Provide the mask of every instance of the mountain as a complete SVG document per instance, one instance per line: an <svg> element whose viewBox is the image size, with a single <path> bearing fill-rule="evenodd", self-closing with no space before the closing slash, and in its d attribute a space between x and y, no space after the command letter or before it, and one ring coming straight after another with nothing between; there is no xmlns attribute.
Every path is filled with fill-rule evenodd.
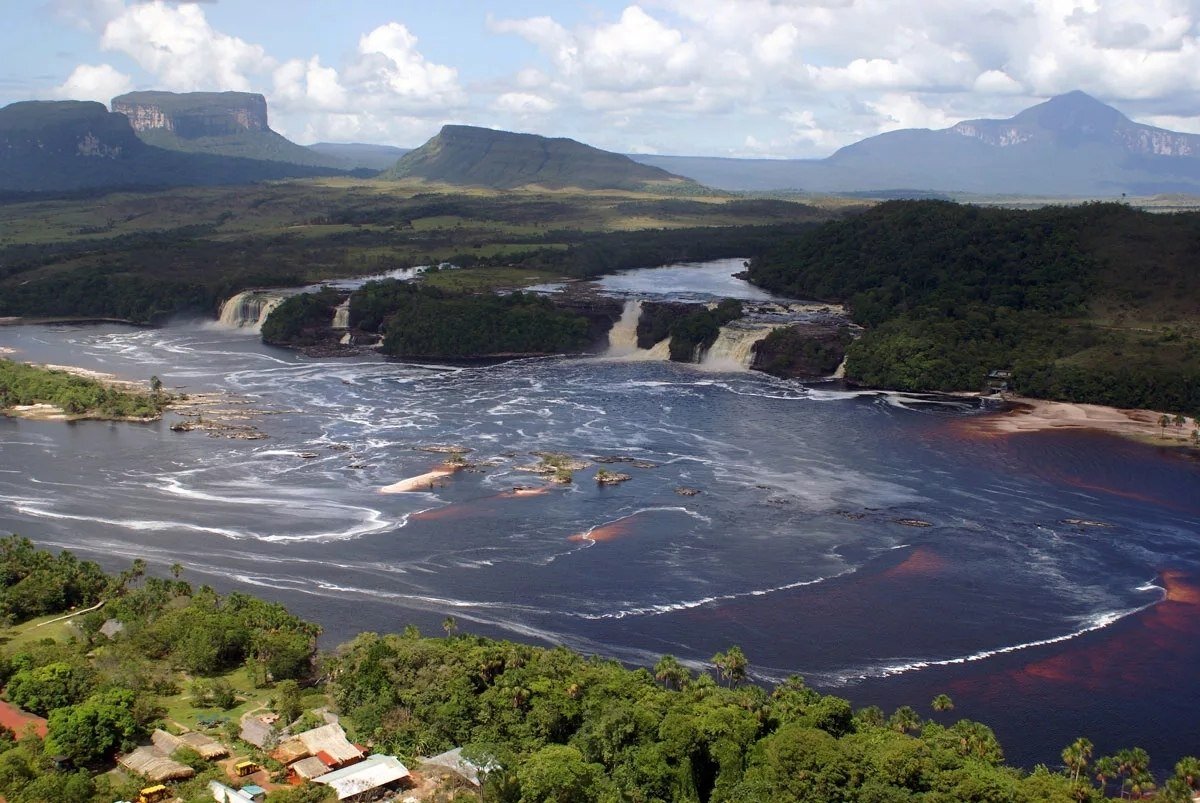
<svg viewBox="0 0 1200 803"><path fill-rule="evenodd" d="M126 115L108 111L102 103L76 101L26 101L0 108L0 191L31 192L55 192L100 188L249 183L263 180L334 174L342 172L326 168L198 153L182 153L150 146L138 138Z"/></svg>
<svg viewBox="0 0 1200 803"><path fill-rule="evenodd" d="M447 125L434 137L420 147L404 155L383 177L392 179L417 178L433 182L504 189L533 185L550 188L562 188L639 190L648 187L686 187L692 184L688 180L658 168L638 163L626 156L601 150L567 138L554 138L461 125Z"/></svg>
<svg viewBox="0 0 1200 803"><path fill-rule="evenodd" d="M1084 93L1077 91L1055 97L1005 120L968 120L942 130L908 129L882 134L854 143L821 160L745 160L663 156L634 156L637 161L684 174L713 187L736 190L799 189L816 192L863 192L882 191L953 192L1069 196L1114 196L1122 194L1200 193L1200 137L1140 124Z"/></svg>
<svg viewBox="0 0 1200 803"><path fill-rule="evenodd" d="M112 99L112 110L128 117L137 136L148 144L169 150L193 153L203 153L301 165L347 169L352 166L336 157L316 152L291 141L269 128L266 99L261 94L238 92L206 92L176 93L160 91L144 91L125 94Z"/></svg>
<svg viewBox="0 0 1200 803"><path fill-rule="evenodd" d="M393 146L356 143L333 143L321 142L307 146L310 150L327 157L339 160L353 168L358 168L381 171L392 167L399 158L412 150Z"/></svg>

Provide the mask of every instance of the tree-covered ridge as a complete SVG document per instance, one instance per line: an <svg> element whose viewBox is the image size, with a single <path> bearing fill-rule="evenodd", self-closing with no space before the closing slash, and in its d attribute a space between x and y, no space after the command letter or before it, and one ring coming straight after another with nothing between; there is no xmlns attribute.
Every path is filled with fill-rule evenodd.
<svg viewBox="0 0 1200 803"><path fill-rule="evenodd" d="M1187 412L1200 411L1200 319L1196 312L1200 299L1189 259L1200 239L1200 214L1154 215L1112 203L1024 211L980 208L935 201L885 203L859 216L821 226L782 243L751 264L752 281L781 293L847 302L856 321L870 328L848 351L847 378L869 385L910 390L977 390L991 370L1012 369L1015 389L1026 394L1056 399Z"/></svg>
<svg viewBox="0 0 1200 803"><path fill-rule="evenodd" d="M369 283L352 295L350 302L350 326L384 334L382 352L393 356L423 358L465 358L578 352L588 345L588 323L582 316L558 308L546 298L520 292L500 296L455 293L411 283L388 280Z"/></svg>
<svg viewBox="0 0 1200 803"><path fill-rule="evenodd" d="M170 399L152 379L149 392L142 393L119 389L99 381L63 371L49 369L0 358L0 411L19 405L48 404L58 407L70 414L86 418L156 418Z"/></svg>
<svg viewBox="0 0 1200 803"><path fill-rule="evenodd" d="M966 720L951 722L952 700L941 694L930 704L934 719L923 719L912 707L902 707L890 716L873 707L853 712L849 701L817 693L795 677L770 690L744 683L747 658L735 647L712 658L719 677L694 672L667 655L652 669L629 670L612 661L584 657L563 648L547 649L452 634L446 639L364 634L342 648L329 665L333 696L363 738L400 755L428 754L460 744L479 764L498 764L485 785L484 800L518 803L552 801L766 801L818 803L993 803L1096 801L1122 790L1153 788L1145 751L1127 750L1106 758L1093 757L1091 743L1081 739L1064 751L1061 773L1041 766L1028 774L1004 765L1002 748L987 725ZM1183 801L1200 778L1186 775L1192 764L1184 760L1162 799Z"/></svg>

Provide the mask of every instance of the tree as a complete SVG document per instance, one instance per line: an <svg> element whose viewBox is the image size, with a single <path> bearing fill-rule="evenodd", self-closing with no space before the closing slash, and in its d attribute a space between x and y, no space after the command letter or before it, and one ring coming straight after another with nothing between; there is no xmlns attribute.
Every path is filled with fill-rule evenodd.
<svg viewBox="0 0 1200 803"><path fill-rule="evenodd" d="M90 764L111 758L117 752L133 745L142 731L131 712L136 698L134 692L126 689L112 689L92 696L78 705L53 711L49 719L46 745L49 752L64 754L80 764Z"/></svg>
<svg viewBox="0 0 1200 803"><path fill-rule="evenodd" d="M157 402L160 399L162 391L162 383L157 375L153 375L149 380L152 394Z"/></svg>
<svg viewBox="0 0 1200 803"><path fill-rule="evenodd" d="M7 687L8 698L15 704L34 713L45 716L53 710L70 706L85 699L94 687L94 674L88 667L62 661L57 661L40 667L19 671L12 676Z"/></svg>
<svg viewBox="0 0 1200 803"><path fill-rule="evenodd" d="M914 709L908 706L901 706L895 710L888 722L889 727L901 733L916 730L920 727L920 719Z"/></svg>
<svg viewBox="0 0 1200 803"><path fill-rule="evenodd" d="M548 745L530 756L517 768L517 776L520 786L522 803L578 803L597 799L596 788L604 770L603 765L587 763L579 750L565 745Z"/></svg>
<svg viewBox="0 0 1200 803"><path fill-rule="evenodd" d="M745 679L748 666L748 662L742 650L737 646L733 646L724 652L718 652L710 659L717 670L720 677L727 680L730 688Z"/></svg>
<svg viewBox="0 0 1200 803"><path fill-rule="evenodd" d="M276 687L276 704L275 709L286 723L290 723L300 716L303 709L299 686L295 680L289 679L279 682Z"/></svg>
<svg viewBox="0 0 1200 803"><path fill-rule="evenodd" d="M931 709L936 712L942 712L949 711L954 709L954 704L951 698L947 695L943 693L935 696L931 702Z"/></svg>
<svg viewBox="0 0 1200 803"><path fill-rule="evenodd" d="M1073 783L1078 783L1080 776L1090 760L1093 753L1093 744L1087 738L1079 738L1062 750L1062 759L1071 777Z"/></svg>
<svg viewBox="0 0 1200 803"><path fill-rule="evenodd" d="M680 690L691 680L691 673L673 656L664 654L654 666L654 675L656 680L664 684L665 688Z"/></svg>
<svg viewBox="0 0 1200 803"><path fill-rule="evenodd" d="M181 575L183 571L183 566L180 562L176 562L171 565L170 570L172 577L178 580Z"/></svg>
<svg viewBox="0 0 1200 803"><path fill-rule="evenodd" d="M442 624L442 628L445 632L448 639L450 637L456 632L458 627L455 618L452 616L446 616Z"/></svg>
<svg viewBox="0 0 1200 803"><path fill-rule="evenodd" d="M1165 438L1165 429L1171 422L1171 417L1164 413L1160 417L1158 421L1160 428L1160 437Z"/></svg>

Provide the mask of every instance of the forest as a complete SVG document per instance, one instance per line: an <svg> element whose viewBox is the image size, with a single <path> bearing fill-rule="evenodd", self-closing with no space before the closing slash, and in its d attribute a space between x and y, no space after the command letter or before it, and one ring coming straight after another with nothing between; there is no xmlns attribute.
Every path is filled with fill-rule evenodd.
<svg viewBox="0 0 1200 803"><path fill-rule="evenodd" d="M781 242L751 264L750 280L774 291L800 297L848 303L854 320L868 329L847 353L847 378L863 385L908 390L980 390L991 370L1012 370L1014 387L1019 393L1052 399L1154 409L1190 415L1200 412L1200 295L1190 257L1200 239L1200 214L1150 214L1116 203L1044 208L1030 211L980 208L937 201L895 201Z"/></svg>
<svg viewBox="0 0 1200 803"><path fill-rule="evenodd" d="M175 564L168 578L152 577L140 560L115 575L65 552L54 555L15 535L0 540L0 610L7 626L0 652L0 679L7 702L48 718L46 737L0 730L0 793L11 803L106 803L135 796L140 780L113 768L114 755L144 741L150 731L201 706L214 712L201 727L282 778L283 766L237 740L237 723L220 715L263 705L299 727L311 721L308 706L333 705L354 741L409 761L455 746L485 770L481 793L460 790L453 799L504 803L769 801L817 803L1064 803L1159 793L1155 800L1184 803L1200 785L1200 760L1188 758L1152 773L1149 755L1135 747L1101 757L1085 737L1065 746L1059 762L1025 771L1005 765L1002 747L986 724L954 718L952 699L942 694L917 708L904 706L890 713L815 692L796 676L769 689L752 682L753 660L734 645L701 666L687 666L665 655L651 668L628 668L614 661L461 633L449 616L439 637L424 637L412 627L397 635L364 634L326 654L316 653L317 628L276 605L239 593L223 595L184 580L185 567ZM205 784L212 778L228 779L217 765L180 750L197 774L170 789L187 803L211 799ZM310 784L269 792L268 803L324 803L328 790ZM74 622L34 618L73 609ZM28 598L35 589L40 602L29 608Z"/></svg>
<svg viewBox="0 0 1200 803"><path fill-rule="evenodd" d="M350 325L354 327L383 334L382 353L400 357L466 359L490 356L532 355L579 352L588 345L588 322L584 317L559 308L543 297L518 292L506 295L456 293L414 283L388 280L369 283L351 295L350 303Z"/></svg>

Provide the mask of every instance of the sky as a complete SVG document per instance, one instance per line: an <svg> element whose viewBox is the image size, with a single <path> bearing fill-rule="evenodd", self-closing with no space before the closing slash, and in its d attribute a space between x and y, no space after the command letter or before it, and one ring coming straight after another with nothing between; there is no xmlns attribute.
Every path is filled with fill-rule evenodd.
<svg viewBox="0 0 1200 803"><path fill-rule="evenodd" d="M267 97L272 128L298 142L335 141L417 146L448 122L565 136L619 152L746 157L821 157L864 137L899 128L948 126L963 119L1008 116L1056 94L1080 88L1139 121L1200 133L1200 0L664 0L567 2L563 0L211 0L189 3L164 0L4 0L0 22L0 105L27 99L108 100L136 89L258 91Z"/></svg>

